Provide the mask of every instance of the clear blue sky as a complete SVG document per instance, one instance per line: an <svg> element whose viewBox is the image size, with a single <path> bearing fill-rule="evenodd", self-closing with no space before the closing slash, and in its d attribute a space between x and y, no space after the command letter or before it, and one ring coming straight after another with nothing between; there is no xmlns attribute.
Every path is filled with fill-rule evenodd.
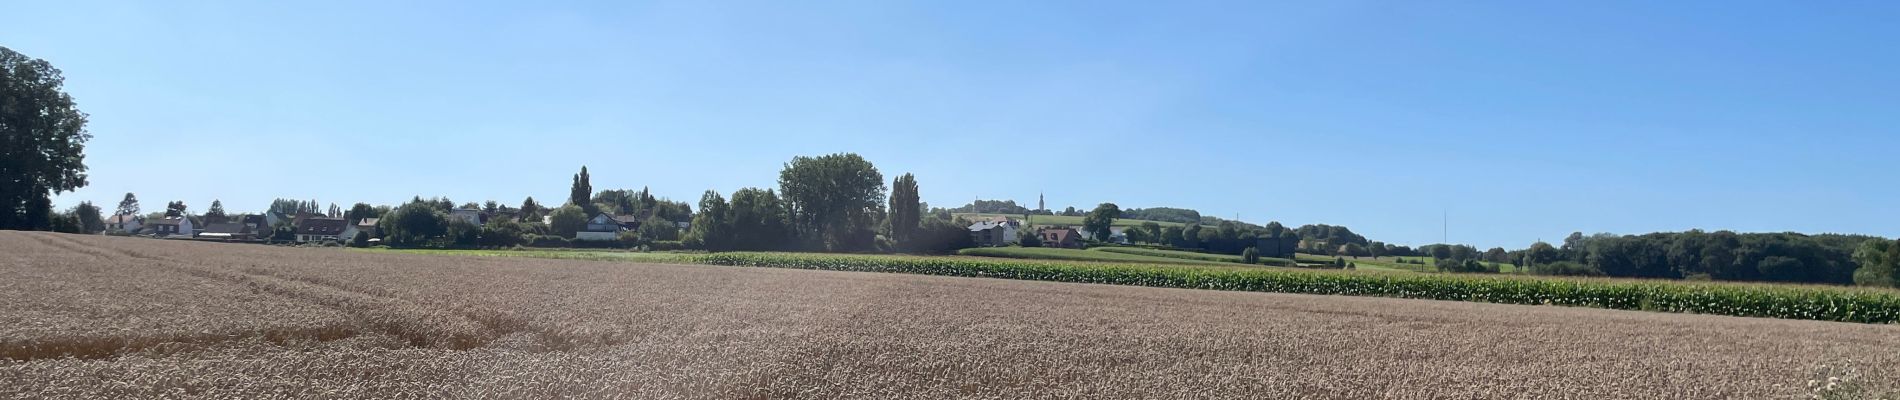
<svg viewBox="0 0 1900 400"><path fill-rule="evenodd" d="M215 197L233 211L258 211L275 197L393 204L417 195L518 204L525 195L558 204L580 164L590 166L595 189L651 187L661 195L694 203L702 191L774 186L780 165L794 156L856 151L886 174L917 173L925 202L950 207L980 197L1032 202L1043 191L1053 208L1111 201L1126 207L1176 206L1256 222L1343 224L1374 239L1417 245L1439 241L1441 212L1449 213L1451 242L1516 248L1576 231L1630 233L1692 229L1861 233L1900 237L1900 22L1900 2L1677 1L1109 2L596 2L342 2L296 7L247 1L122 3L57 1L8 4L0 44L56 64L92 124L87 159L93 185L55 200L63 207L85 199L108 206L134 191L149 211L179 199L201 212Z"/></svg>

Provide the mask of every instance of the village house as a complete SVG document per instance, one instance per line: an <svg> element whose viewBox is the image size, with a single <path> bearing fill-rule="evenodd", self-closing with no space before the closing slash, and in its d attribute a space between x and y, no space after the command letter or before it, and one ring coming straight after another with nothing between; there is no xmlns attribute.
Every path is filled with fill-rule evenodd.
<svg viewBox="0 0 1900 400"><path fill-rule="evenodd" d="M108 231L113 231L129 233L137 233L143 226L142 217L137 215L117 215L106 219L106 222Z"/></svg>
<svg viewBox="0 0 1900 400"><path fill-rule="evenodd" d="M340 235L347 226L347 222L340 218L314 217L301 217L296 220L295 233L296 241L303 243L323 241L335 241L340 240Z"/></svg>
<svg viewBox="0 0 1900 400"><path fill-rule="evenodd" d="M1011 221L1006 218L982 219L967 227L976 246L996 247L1007 246L1017 239L1018 223Z"/></svg>
<svg viewBox="0 0 1900 400"><path fill-rule="evenodd" d="M363 218L346 227L344 231L339 236L340 240L348 241L353 240L358 232L367 232L370 238L380 237L381 233L378 226L380 218Z"/></svg>
<svg viewBox="0 0 1900 400"><path fill-rule="evenodd" d="M599 241L616 240L619 231L623 228L620 221L613 216L605 213L600 213L587 221L586 225L576 233L575 240L590 240Z"/></svg>
<svg viewBox="0 0 1900 400"><path fill-rule="evenodd" d="M269 217L262 215L248 214L241 217L240 222L245 225L252 231L255 236L262 237L267 237L274 233L273 229L274 225L269 222Z"/></svg>
<svg viewBox="0 0 1900 400"><path fill-rule="evenodd" d="M189 237L196 233L192 219L183 217L169 217L155 220L147 220L145 231L156 236L182 236Z"/></svg>
<svg viewBox="0 0 1900 400"><path fill-rule="evenodd" d="M630 215L619 215L613 216L614 220L621 225L621 229L626 230L637 230L643 221L652 215L652 210L643 210L642 212Z"/></svg>
<svg viewBox="0 0 1900 400"><path fill-rule="evenodd" d="M1038 230L1037 233L1044 247L1063 248L1081 248L1080 238L1080 233L1073 228L1061 227L1059 228L1046 228Z"/></svg>

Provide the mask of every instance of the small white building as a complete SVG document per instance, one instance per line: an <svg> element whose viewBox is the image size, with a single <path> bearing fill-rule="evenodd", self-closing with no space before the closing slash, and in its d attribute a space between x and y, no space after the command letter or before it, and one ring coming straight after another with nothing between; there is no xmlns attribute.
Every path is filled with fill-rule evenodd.
<svg viewBox="0 0 1900 400"><path fill-rule="evenodd" d="M187 217L169 217L152 221L147 221L147 231L156 236L175 236L192 237L197 232L191 219Z"/></svg>
<svg viewBox="0 0 1900 400"><path fill-rule="evenodd" d="M579 231L576 234L575 240L609 241L616 240L619 232L622 228L621 222L611 215L604 213L600 213L587 221L586 225Z"/></svg>
<svg viewBox="0 0 1900 400"><path fill-rule="evenodd" d="M349 241L354 239L355 235L359 232L368 232L372 238L380 235L378 226L379 218L362 218L355 223L348 225L339 236L339 240Z"/></svg>
<svg viewBox="0 0 1900 400"><path fill-rule="evenodd" d="M127 233L137 233L143 226L142 217L135 215L118 215L110 217L106 221L107 231L119 231Z"/></svg>

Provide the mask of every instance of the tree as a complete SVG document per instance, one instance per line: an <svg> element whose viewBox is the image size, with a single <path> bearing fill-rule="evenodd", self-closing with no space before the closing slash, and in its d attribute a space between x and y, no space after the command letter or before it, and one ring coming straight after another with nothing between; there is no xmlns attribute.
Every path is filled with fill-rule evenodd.
<svg viewBox="0 0 1900 400"><path fill-rule="evenodd" d="M674 222L655 216L651 216L641 223L637 230L638 236L641 241L649 243L655 241L675 241L680 240L680 234L679 229Z"/></svg>
<svg viewBox="0 0 1900 400"><path fill-rule="evenodd" d="M707 190L703 194L699 204L700 213L695 216L691 224L691 229L685 241L689 246L715 252L731 250L732 240L731 223L728 219L728 205L726 201L717 191Z"/></svg>
<svg viewBox="0 0 1900 400"><path fill-rule="evenodd" d="M734 250L773 250L784 249L791 240L783 204L771 189L744 188L734 192L727 208L726 222L730 228L730 240L729 247ZM706 204L701 204L703 216ZM715 207L721 206L715 203Z"/></svg>
<svg viewBox="0 0 1900 400"><path fill-rule="evenodd" d="M1130 243L1143 243L1152 242L1154 238L1149 237L1146 230L1140 227L1134 227L1129 229L1125 229L1124 233L1126 240Z"/></svg>
<svg viewBox="0 0 1900 400"><path fill-rule="evenodd" d="M370 239L368 231L359 230L350 240L350 246L360 248L367 247L369 239Z"/></svg>
<svg viewBox="0 0 1900 400"><path fill-rule="evenodd" d="M1186 237L1186 232L1184 228L1171 226L1164 229L1161 236L1161 242L1172 247L1187 248L1192 247L1187 244Z"/></svg>
<svg viewBox="0 0 1900 400"><path fill-rule="evenodd" d="M118 206L113 215L116 216L125 216L138 215L140 211L138 201L133 193L127 192Z"/></svg>
<svg viewBox="0 0 1900 400"><path fill-rule="evenodd" d="M1893 277L1891 286L1900 287L1900 272L1895 272L1900 270L1900 239L1897 239L1895 242L1889 245L1887 254L1885 258L1887 269Z"/></svg>
<svg viewBox="0 0 1900 400"><path fill-rule="evenodd" d="M524 222L534 221L538 221L545 209L530 196L525 198L520 207L520 214L519 219Z"/></svg>
<svg viewBox="0 0 1900 400"><path fill-rule="evenodd" d="M1527 250L1526 257L1526 262L1530 265L1539 265L1552 263L1563 259L1559 250L1550 244L1541 241L1532 244Z"/></svg>
<svg viewBox="0 0 1900 400"><path fill-rule="evenodd" d="M1018 244L1022 247L1030 247L1028 248L1042 247L1042 241L1039 233L1025 227L1026 231L1020 232L1018 236Z"/></svg>
<svg viewBox="0 0 1900 400"><path fill-rule="evenodd" d="M325 215L331 218L339 218L343 217L343 211L336 203L331 203L329 206Z"/></svg>
<svg viewBox="0 0 1900 400"><path fill-rule="evenodd" d="M549 229L553 234L570 239L576 238L577 232L585 228L590 215L580 207L572 204L568 204L552 211L549 215Z"/></svg>
<svg viewBox="0 0 1900 400"><path fill-rule="evenodd" d="M1256 247L1247 247L1242 253L1242 262L1246 264L1258 264L1260 256Z"/></svg>
<svg viewBox="0 0 1900 400"><path fill-rule="evenodd" d="M214 201L203 215L204 217L222 220L226 218L227 216L220 200L213 199Z"/></svg>
<svg viewBox="0 0 1900 400"><path fill-rule="evenodd" d="M88 116L77 108L70 95L64 92L62 72L44 60L32 58L0 45L0 229L51 229L53 214L50 195L75 190L88 184L83 152L85 143L92 137L85 129Z"/></svg>
<svg viewBox="0 0 1900 400"><path fill-rule="evenodd" d="M81 233L92 234L102 232L106 229L105 223L101 213L100 208L94 205L89 201L83 201L72 209L69 213L77 219Z"/></svg>
<svg viewBox="0 0 1900 400"><path fill-rule="evenodd" d="M1080 216L1083 214L1072 206L1068 206L1062 211L1060 215L1065 216Z"/></svg>
<svg viewBox="0 0 1900 400"><path fill-rule="evenodd" d="M780 193L785 201L794 231L820 248L831 251L850 251L866 249L874 244L872 224L877 214L881 214L886 190L882 176L872 164L856 154L841 153L816 157L796 157L786 164L780 175Z"/></svg>
<svg viewBox="0 0 1900 400"><path fill-rule="evenodd" d="M1444 245L1443 244L1426 246L1430 249L1426 251L1430 256L1436 260L1444 260L1453 258L1453 253L1452 246Z"/></svg>
<svg viewBox="0 0 1900 400"><path fill-rule="evenodd" d="M1084 228L1090 232L1095 240L1105 242L1109 241L1112 235L1110 228L1114 220L1121 216L1121 209L1114 203L1101 203L1084 217L1083 224Z"/></svg>
<svg viewBox="0 0 1900 400"><path fill-rule="evenodd" d="M1341 246L1339 253L1348 256L1356 258L1366 256L1370 256L1370 252L1366 248L1357 243L1349 243Z"/></svg>
<svg viewBox="0 0 1900 400"><path fill-rule="evenodd" d="M574 175L570 191L569 204L579 207L586 215L596 215L599 211L596 206L591 200L593 191L590 180L590 176L586 167L582 166L580 172Z"/></svg>
<svg viewBox="0 0 1900 400"><path fill-rule="evenodd" d="M344 213L344 219L352 223L367 218L377 218L381 215L376 208L366 203L359 202L352 205L350 209Z"/></svg>
<svg viewBox="0 0 1900 400"><path fill-rule="evenodd" d="M889 210L889 228L890 240L900 248L908 248L915 232L921 222L920 215L922 211L917 182L912 174L906 173L892 181Z"/></svg>
<svg viewBox="0 0 1900 400"><path fill-rule="evenodd" d="M1900 241L1890 243L1884 240L1871 240L1863 243L1856 250L1852 256L1854 262L1859 266L1854 275L1854 283L1858 285L1882 287L1896 287L1895 267L1900 263L1900 251Z"/></svg>
<svg viewBox="0 0 1900 400"><path fill-rule="evenodd" d="M47 225L46 229L53 232L79 234L82 229L78 220L70 211L66 212L48 212L48 215L44 217L47 221Z"/></svg>
<svg viewBox="0 0 1900 400"><path fill-rule="evenodd" d="M163 214L167 218L173 218L184 217L188 209L184 202L180 201L175 201L168 203L166 212Z"/></svg>
<svg viewBox="0 0 1900 400"><path fill-rule="evenodd" d="M483 225L478 242L481 246L492 247L509 247L528 244L531 237L542 233L534 223L524 223L513 219L499 218L494 218L489 220Z"/></svg>
<svg viewBox="0 0 1900 400"><path fill-rule="evenodd" d="M976 243L967 230L969 222L961 218L938 218L932 217L922 222L913 240L912 247L908 251L920 253L945 254L951 254L961 249L975 247Z"/></svg>
<svg viewBox="0 0 1900 400"><path fill-rule="evenodd" d="M444 210L439 209L429 202L417 199L393 210L379 221L379 228L383 231L385 243L391 246L402 247L421 247L439 244L441 238L448 233L449 218Z"/></svg>
<svg viewBox="0 0 1900 400"><path fill-rule="evenodd" d="M1495 247L1484 252L1481 256L1485 261L1496 263L1507 263L1511 262L1507 251L1500 247Z"/></svg>
<svg viewBox="0 0 1900 400"><path fill-rule="evenodd" d="M1165 239L1163 235L1161 224L1151 221L1141 223L1140 228L1146 231L1146 236L1149 242L1158 242L1165 243Z"/></svg>

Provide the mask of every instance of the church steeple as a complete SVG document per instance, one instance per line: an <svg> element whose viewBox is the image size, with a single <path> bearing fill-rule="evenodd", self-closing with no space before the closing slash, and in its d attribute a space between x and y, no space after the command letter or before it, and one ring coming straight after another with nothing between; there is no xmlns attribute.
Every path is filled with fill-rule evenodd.
<svg viewBox="0 0 1900 400"><path fill-rule="evenodd" d="M1038 206L1037 210L1042 210L1046 209L1043 193L1039 192L1038 201Z"/></svg>

